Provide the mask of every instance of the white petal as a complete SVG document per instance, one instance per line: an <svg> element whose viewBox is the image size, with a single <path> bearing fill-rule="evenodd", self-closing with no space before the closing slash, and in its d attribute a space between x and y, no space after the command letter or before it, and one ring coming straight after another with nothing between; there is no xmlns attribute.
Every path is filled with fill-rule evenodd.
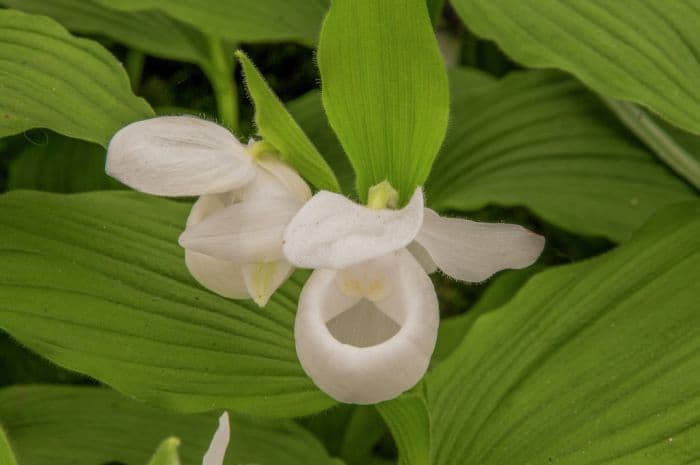
<svg viewBox="0 0 700 465"><path fill-rule="evenodd" d="M255 176L253 163L244 146L226 129L213 123L194 117L160 117L133 123L123 128L114 135L108 147L106 173L137 190L151 194L169 196L187 196L220 193L235 189L252 181Z"/></svg>
<svg viewBox="0 0 700 465"><path fill-rule="evenodd" d="M272 262L250 264L243 266L243 275L248 295L253 299L258 306L263 307L267 304L272 294L289 278L294 268L285 260L280 260Z"/></svg>
<svg viewBox="0 0 700 465"><path fill-rule="evenodd" d="M203 458L202 465L223 465L225 453L229 443L230 437L230 429L228 413L224 412L220 417L218 427L213 437L209 447Z"/></svg>
<svg viewBox="0 0 700 465"><path fill-rule="evenodd" d="M297 354L304 370L319 388L338 401L349 403L370 404L391 399L414 386L426 372L435 344L439 319L438 302L432 283L420 266L406 250L402 249L378 260L380 267L390 271L382 284L390 287L390 293L376 301L347 294L338 283L340 272L328 269L316 269L305 285L300 298L295 324L295 339ZM375 263L368 263L368 273L377 277Z"/></svg>
<svg viewBox="0 0 700 465"><path fill-rule="evenodd" d="M312 194L308 185L297 171L282 161L273 156L263 155L256 160L257 163L264 171L273 176L284 189L302 202L308 201Z"/></svg>
<svg viewBox="0 0 700 465"><path fill-rule="evenodd" d="M191 275L204 287L222 296L233 299L245 299L250 298L242 270L241 266L233 262L219 259L203 254L189 250L185 250L185 259L186 265Z"/></svg>
<svg viewBox="0 0 700 465"><path fill-rule="evenodd" d="M232 262L215 258L191 250L185 249L185 261L190 274L204 287L222 296L234 299L247 299L249 295L240 265ZM211 214L224 208L223 196L215 195L201 196L194 204L187 221L187 227L192 227Z"/></svg>
<svg viewBox="0 0 700 465"><path fill-rule="evenodd" d="M431 274L436 271L437 271L438 267L437 266L426 249L415 240L407 246L408 250L414 257L423 268L427 274Z"/></svg>
<svg viewBox="0 0 700 465"><path fill-rule="evenodd" d="M182 247L217 258L244 264L276 261L282 259L282 239L284 229L301 206L298 200L291 198L258 199L246 200L226 207L207 217L204 221L186 229L180 237L179 242Z"/></svg>
<svg viewBox="0 0 700 465"><path fill-rule="evenodd" d="M382 256L405 247L416 237L423 220L423 196L421 188L417 188L408 205L400 210L374 210L352 202L344 196L325 191L318 192L305 204L286 229L284 235L284 254L291 263L299 267L340 269Z"/></svg>
<svg viewBox="0 0 700 465"><path fill-rule="evenodd" d="M461 219L443 218L432 210L426 209L423 226L416 240L423 246L440 269L450 276L461 281L478 282L485 280L493 274L504 269L517 269L524 268L534 263L541 253L545 243L545 238L518 225L495 223L481 223Z"/></svg>

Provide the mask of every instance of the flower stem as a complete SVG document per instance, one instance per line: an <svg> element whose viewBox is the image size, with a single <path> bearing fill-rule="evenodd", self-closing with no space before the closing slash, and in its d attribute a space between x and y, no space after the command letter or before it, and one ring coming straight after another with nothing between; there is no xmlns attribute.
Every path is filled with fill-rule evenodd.
<svg viewBox="0 0 700 465"><path fill-rule="evenodd" d="M226 48L221 40L211 37L206 38L209 46L210 60L209 66L203 67L205 73L209 79L212 85L217 105L218 115L221 124L229 128L236 134L239 129L239 119L238 96L237 88L233 74L235 64L233 58L233 53L227 54Z"/></svg>

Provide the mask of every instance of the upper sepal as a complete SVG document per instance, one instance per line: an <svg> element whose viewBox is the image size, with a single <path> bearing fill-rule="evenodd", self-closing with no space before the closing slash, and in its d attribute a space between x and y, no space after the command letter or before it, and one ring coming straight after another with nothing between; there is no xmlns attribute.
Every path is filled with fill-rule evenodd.
<svg viewBox="0 0 700 465"><path fill-rule="evenodd" d="M325 191L318 192L299 211L285 230L283 251L287 259L296 266L306 268L325 268L340 269L369 260L380 257L407 246L417 235L423 222L423 194L420 186L415 191L408 205L399 210L375 210L355 203L344 196Z"/></svg>

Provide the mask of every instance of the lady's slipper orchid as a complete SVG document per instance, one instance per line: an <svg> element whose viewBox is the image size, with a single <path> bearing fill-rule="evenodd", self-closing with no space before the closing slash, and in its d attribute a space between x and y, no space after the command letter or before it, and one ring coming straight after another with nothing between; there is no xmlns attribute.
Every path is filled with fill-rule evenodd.
<svg viewBox="0 0 700 465"><path fill-rule="evenodd" d="M471 282L482 281L501 269L529 267L537 258L544 247L544 238L517 225L479 223L461 219L443 218L424 206L422 189L417 189L406 207L400 210L383 208L392 196L382 195L388 184L376 192L385 201L376 202L377 195L370 195L367 208L337 194L321 191L303 206L284 232L284 254L296 266L316 269L302 290L295 325L295 337L298 356L305 371L320 388L339 401L364 404L379 402L393 398L416 384L427 370L436 340L439 317L437 297L427 274L438 268L455 279Z"/></svg>
<svg viewBox="0 0 700 465"><path fill-rule="evenodd" d="M199 118L182 116L154 118L130 124L116 133L109 145L106 170L108 174L137 190L151 194L169 196L200 196L191 211L186 228L179 241L186 251L186 263L190 272L201 285L225 297L241 299L250 298L263 307L272 294L288 277L294 269L282 254L282 236L285 227L311 194L309 187L296 171L277 159L263 142L244 146L225 128Z"/></svg>

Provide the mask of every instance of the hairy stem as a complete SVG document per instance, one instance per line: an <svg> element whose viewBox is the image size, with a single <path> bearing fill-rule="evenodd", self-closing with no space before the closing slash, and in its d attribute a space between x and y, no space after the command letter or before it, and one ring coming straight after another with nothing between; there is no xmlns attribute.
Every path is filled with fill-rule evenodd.
<svg viewBox="0 0 700 465"><path fill-rule="evenodd" d="M233 74L235 63L233 59L233 52L227 53L227 48L220 39L209 37L208 41L210 56L210 61L209 66L203 67L204 71L212 85L217 105L218 115L221 124L229 128L235 133L239 130L239 117L238 94L234 76Z"/></svg>

